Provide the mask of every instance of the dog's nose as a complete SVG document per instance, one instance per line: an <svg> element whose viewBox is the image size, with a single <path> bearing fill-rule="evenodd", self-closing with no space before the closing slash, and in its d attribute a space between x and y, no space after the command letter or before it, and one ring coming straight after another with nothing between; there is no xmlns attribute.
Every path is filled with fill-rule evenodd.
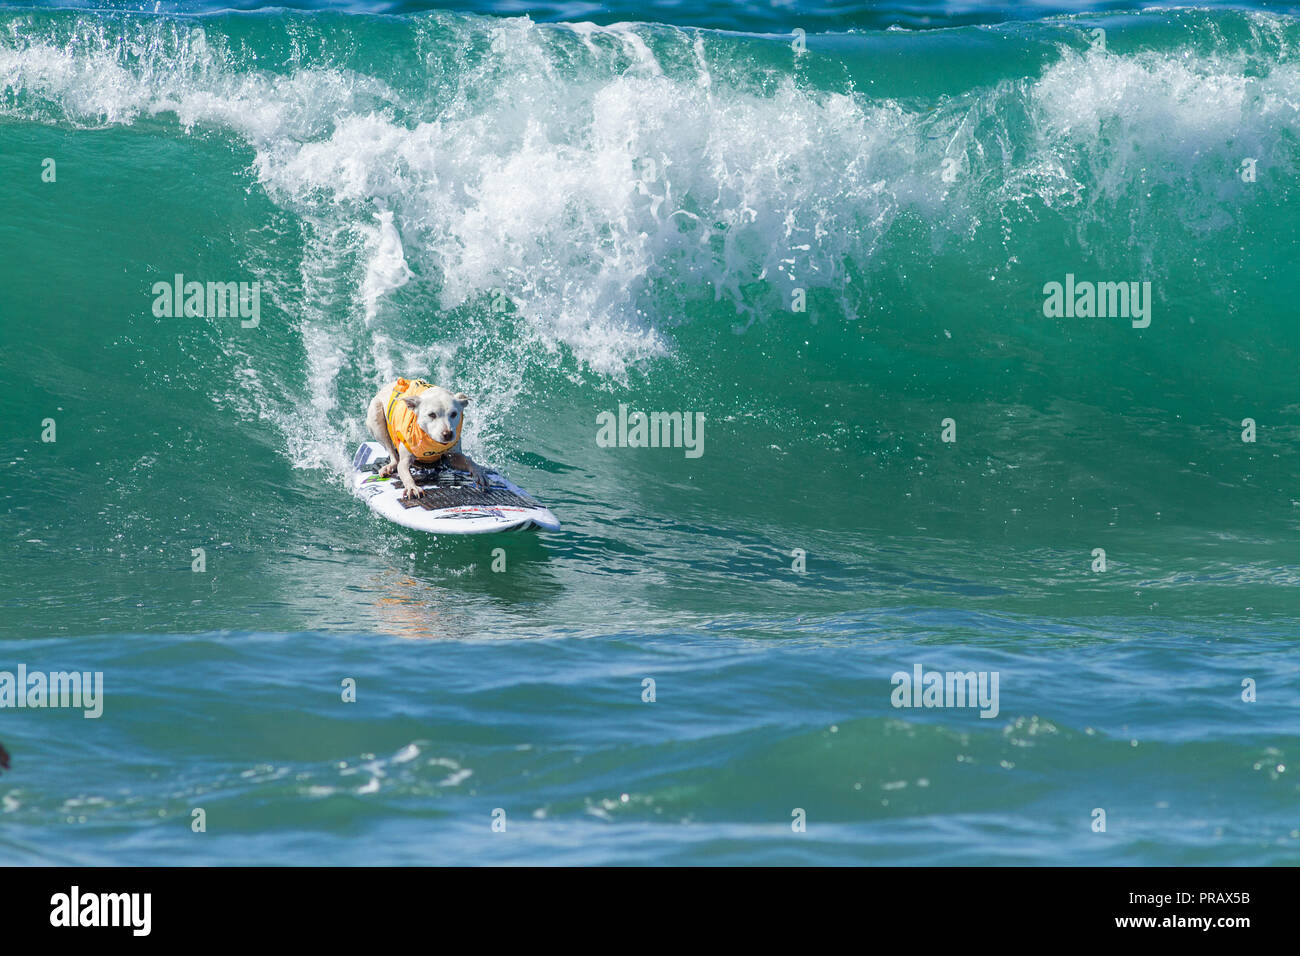
<svg viewBox="0 0 1300 956"><path fill-rule="evenodd" d="M450 430L444 430L442 435L442 439L444 442L449 441L453 438L455 433Z"/></svg>

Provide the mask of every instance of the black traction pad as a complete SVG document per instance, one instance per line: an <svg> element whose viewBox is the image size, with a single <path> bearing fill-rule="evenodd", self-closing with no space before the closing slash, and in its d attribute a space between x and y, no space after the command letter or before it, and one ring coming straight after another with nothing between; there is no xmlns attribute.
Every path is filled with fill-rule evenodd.
<svg viewBox="0 0 1300 956"><path fill-rule="evenodd" d="M539 507L536 501L495 484L486 492L477 489L471 477L463 473L446 469L413 467L411 471L412 477L425 494L417 498L399 498L401 506L405 509L418 507L428 511L457 507ZM376 471L388 462L388 457L383 457L370 464L366 470ZM500 477L489 472L489 481Z"/></svg>
<svg viewBox="0 0 1300 956"><path fill-rule="evenodd" d="M416 481L424 493L418 498L401 498L400 503L403 508L419 507L428 510L456 507L474 507L487 508L504 506L517 507L537 507L536 502L518 495L504 488L493 488L486 492L479 491L469 484L458 486L445 486L440 483L432 484Z"/></svg>

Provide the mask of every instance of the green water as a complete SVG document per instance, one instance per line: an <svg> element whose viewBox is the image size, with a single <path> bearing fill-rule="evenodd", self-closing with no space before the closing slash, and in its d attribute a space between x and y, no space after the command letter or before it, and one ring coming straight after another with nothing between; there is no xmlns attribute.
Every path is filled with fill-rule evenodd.
<svg viewBox="0 0 1300 956"><path fill-rule="evenodd" d="M1295 289L1300 25L1286 15L1179 10L935 30L812 35L798 54L788 38L644 25L597 29L444 13L403 17L285 12L196 16L0 11L0 455L5 541L0 570L0 666L103 671L106 713L96 722L63 711L0 711L0 734L16 763L0 784L0 860L93 862L779 862L1296 863L1296 735L1300 417ZM371 394L398 374L424 376L472 394L465 447L544 501L565 524L561 533L466 540L427 538L382 523L346 492L343 477ZM1000 714L893 708L890 675L917 665L1001 673ZM596 416L619 408L704 414L704 451L599 447ZM152 287L175 276L261 284L260 319L154 316ZM1152 319L1045 317L1045 283L1150 281ZM206 799L220 810L206 842L189 841L189 810ZM513 842L490 842L495 807L515 819ZM341 704L338 686L349 675L362 685L357 705ZM1093 808L1108 809L1109 833L1091 830ZM808 833L790 831L794 807L808 811Z"/></svg>

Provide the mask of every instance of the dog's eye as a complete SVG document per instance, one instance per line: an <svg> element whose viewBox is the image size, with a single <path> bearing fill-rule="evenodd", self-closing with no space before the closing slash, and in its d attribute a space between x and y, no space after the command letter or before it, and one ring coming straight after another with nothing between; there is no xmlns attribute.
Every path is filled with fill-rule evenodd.
<svg viewBox="0 0 1300 956"><path fill-rule="evenodd" d="M430 419L437 419L438 416L437 413L430 413L429 415Z"/></svg>
<svg viewBox="0 0 1300 956"><path fill-rule="evenodd" d="M449 414L449 417L454 419L457 415L457 412L453 411Z"/></svg>

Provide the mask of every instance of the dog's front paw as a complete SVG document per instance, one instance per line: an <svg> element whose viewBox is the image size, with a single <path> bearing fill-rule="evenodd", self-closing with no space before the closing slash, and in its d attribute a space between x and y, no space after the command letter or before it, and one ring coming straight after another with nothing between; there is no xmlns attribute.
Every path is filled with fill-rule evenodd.
<svg viewBox="0 0 1300 956"><path fill-rule="evenodd" d="M424 495L424 490L417 485L412 484L406 486L403 496L406 499L413 499L421 497Z"/></svg>
<svg viewBox="0 0 1300 956"><path fill-rule="evenodd" d="M396 472L397 466L397 462L391 461L379 469L377 473L380 478L386 478L391 476Z"/></svg>
<svg viewBox="0 0 1300 956"><path fill-rule="evenodd" d="M472 474L474 484L476 489L482 492L486 492L490 489L491 483L486 473L481 469L477 469Z"/></svg>

